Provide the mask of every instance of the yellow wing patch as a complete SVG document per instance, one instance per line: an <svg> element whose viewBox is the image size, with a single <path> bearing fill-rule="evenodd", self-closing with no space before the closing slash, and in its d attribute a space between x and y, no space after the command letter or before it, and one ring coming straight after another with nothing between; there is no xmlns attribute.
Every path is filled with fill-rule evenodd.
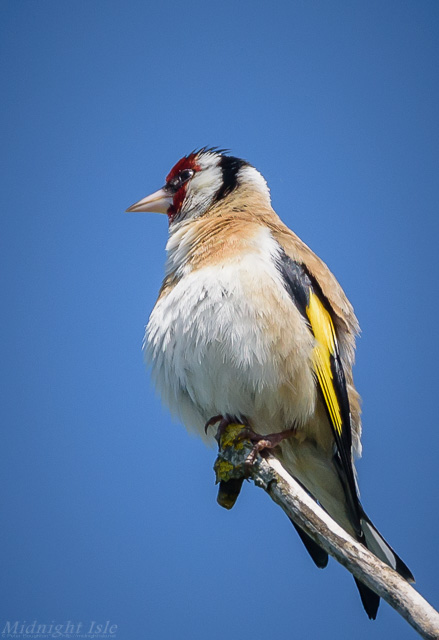
<svg viewBox="0 0 439 640"><path fill-rule="evenodd" d="M309 302L306 311L313 332L316 340L312 355L313 364L329 413L331 421L338 434L341 435L342 431L342 422L341 411L335 388L333 382L333 376L331 368L330 356L335 354L336 348L336 337L333 323L330 315L318 297L314 292L310 292Z"/></svg>

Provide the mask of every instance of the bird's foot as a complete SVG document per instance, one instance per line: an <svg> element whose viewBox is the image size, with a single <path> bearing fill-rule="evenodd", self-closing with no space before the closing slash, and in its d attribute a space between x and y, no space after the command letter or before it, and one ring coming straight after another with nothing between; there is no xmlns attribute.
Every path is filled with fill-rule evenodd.
<svg viewBox="0 0 439 640"><path fill-rule="evenodd" d="M233 507L240 492L244 479L251 476L252 467L258 453L266 449L274 448L285 439L295 435L296 429L292 428L279 433L274 433L265 435L257 434L251 427L248 420L242 416L238 418L220 414L211 418L206 422L205 429L206 434L210 426L218 424L217 431L215 436L219 446L219 453L214 467L216 474L216 480L219 484L218 501L220 505L228 509ZM240 451L245 447L244 456Z"/></svg>
<svg viewBox="0 0 439 640"><path fill-rule="evenodd" d="M255 432L251 428L247 419L243 417L238 418L227 415L224 416L220 414L211 418L206 422L205 429L206 435L209 427L219 423L215 438L219 444L222 436L226 433L227 428L231 425L243 425L239 433L239 440L248 440L255 445L247 458L246 463L251 467L258 453L266 449L271 449L279 445L285 439L292 437L296 434L296 428L294 427L281 432L262 435Z"/></svg>
<svg viewBox="0 0 439 640"><path fill-rule="evenodd" d="M225 433L227 429L230 425L244 425L246 431L248 427L248 422L246 418L242 417L238 418L231 416L227 414L224 416L220 414L215 416L214 416L207 421L205 425L205 433L207 434L209 427L219 423L215 437L218 443L220 443L221 438ZM247 437L246 432L244 432L243 438Z"/></svg>
<svg viewBox="0 0 439 640"><path fill-rule="evenodd" d="M250 466L254 463L257 454L266 449L271 449L279 445L285 439L292 437L296 434L296 428L294 427L281 432L264 435L257 434L249 428L246 428L243 432L243 436L249 439L254 445L252 450L246 460L246 464Z"/></svg>

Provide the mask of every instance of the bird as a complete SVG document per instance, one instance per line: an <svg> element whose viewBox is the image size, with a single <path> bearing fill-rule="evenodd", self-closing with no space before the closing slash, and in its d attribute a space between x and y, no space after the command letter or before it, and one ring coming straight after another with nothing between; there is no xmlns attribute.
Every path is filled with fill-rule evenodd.
<svg viewBox="0 0 439 640"><path fill-rule="evenodd" d="M361 455L361 419L360 398L354 384L352 371L359 325L352 305L327 265L281 220L271 205L270 191L262 174L250 163L216 147L202 147L181 158L167 175L164 187L128 207L127 212L155 212L168 215L169 228L164 279L145 331L144 351L156 388L173 415L208 442L212 437L205 427L219 420L225 425L237 422L248 426L255 438L271 443L273 452L287 470L343 529L411 583L413 574L372 523L361 505L354 460ZM380 596L355 578L364 609L371 620L376 618ZM315 565L324 568L329 555L296 524L296 528Z"/></svg>

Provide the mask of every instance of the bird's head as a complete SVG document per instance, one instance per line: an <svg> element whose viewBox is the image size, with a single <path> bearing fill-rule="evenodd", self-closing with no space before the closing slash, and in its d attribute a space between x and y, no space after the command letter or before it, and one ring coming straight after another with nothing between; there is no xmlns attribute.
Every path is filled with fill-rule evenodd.
<svg viewBox="0 0 439 640"><path fill-rule="evenodd" d="M238 158L227 155L223 150L204 148L193 152L179 160L171 170L166 179L166 183L161 189L137 202L127 209L127 212L151 212L164 213L168 215L170 225L185 220L202 216L215 204L226 198L236 190L242 188L258 191L263 198L270 202L269 191L265 181L261 174L247 162Z"/></svg>

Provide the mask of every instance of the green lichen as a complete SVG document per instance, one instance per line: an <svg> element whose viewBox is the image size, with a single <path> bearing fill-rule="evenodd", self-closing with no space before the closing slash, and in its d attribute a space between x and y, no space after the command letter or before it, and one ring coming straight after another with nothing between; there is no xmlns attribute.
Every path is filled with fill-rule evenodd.
<svg viewBox="0 0 439 640"><path fill-rule="evenodd" d="M237 450L242 450L244 446L243 437L243 432L245 432L245 427L241 424L234 423L227 426L224 432L221 436L220 443L222 448L234 447Z"/></svg>
<svg viewBox="0 0 439 640"><path fill-rule="evenodd" d="M233 464L225 460L218 459L215 464L214 469L216 473L216 478L217 482L222 481L226 481L230 480L232 476L232 472L234 468Z"/></svg>

